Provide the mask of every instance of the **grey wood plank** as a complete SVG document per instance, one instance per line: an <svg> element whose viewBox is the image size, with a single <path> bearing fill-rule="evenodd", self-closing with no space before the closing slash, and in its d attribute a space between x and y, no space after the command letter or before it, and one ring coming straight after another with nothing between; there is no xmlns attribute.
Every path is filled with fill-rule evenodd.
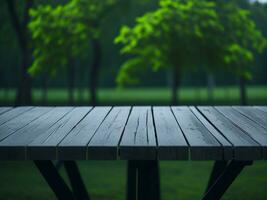
<svg viewBox="0 0 267 200"><path fill-rule="evenodd" d="M27 145L31 142L37 137L42 134L66 114L74 108L70 107L56 107L51 110L25 126L0 142L1 151L0 156L3 159L14 159L21 160L26 159L26 149Z"/></svg>
<svg viewBox="0 0 267 200"><path fill-rule="evenodd" d="M157 155L157 150L156 137L154 128L152 115L152 111L151 107L148 106L144 107L133 107L125 128L121 141L119 145L119 155L121 159L150 160L155 160Z"/></svg>
<svg viewBox="0 0 267 200"><path fill-rule="evenodd" d="M267 113L267 106L255 106L253 107L261 110Z"/></svg>
<svg viewBox="0 0 267 200"><path fill-rule="evenodd" d="M179 107L175 106L177 107L172 107L172 110L177 121L189 144L190 148L190 158L193 160L222 160L223 158L223 149L221 145L216 139L205 127L191 111L189 107L181 106Z"/></svg>
<svg viewBox="0 0 267 200"><path fill-rule="evenodd" d="M111 109L111 107L95 107L92 111L91 110L87 116L76 125L69 134L58 144L57 149L57 153L58 159L63 160L71 160L69 159L78 160L85 160L87 157L87 145L101 124Z"/></svg>
<svg viewBox="0 0 267 200"><path fill-rule="evenodd" d="M131 107L113 107L113 108L107 116L88 144L88 153L87 155L88 159L103 159L107 160L108 159L112 160L117 158L118 145L129 115Z"/></svg>
<svg viewBox="0 0 267 200"><path fill-rule="evenodd" d="M233 108L235 109L247 117L254 121L260 125L264 128L267 129L267 113L258 109L252 107L246 106L234 106Z"/></svg>
<svg viewBox="0 0 267 200"><path fill-rule="evenodd" d="M0 115L0 125L1 125L16 117L17 117L27 111L33 108L34 107L17 107L13 109L8 111L8 112L3 113L5 114Z"/></svg>
<svg viewBox="0 0 267 200"><path fill-rule="evenodd" d="M262 159L261 149L260 145L245 133L241 129L237 127L228 119L215 109L212 107L203 106L202 108L201 106L197 108L202 112L202 113L227 139L228 140L233 144L234 152L234 159L239 160L255 160Z"/></svg>
<svg viewBox="0 0 267 200"><path fill-rule="evenodd" d="M16 131L22 128L39 117L52 109L52 107L36 107L27 112L23 113L23 114L7 122L0 126L0 141L12 134Z"/></svg>
<svg viewBox="0 0 267 200"><path fill-rule="evenodd" d="M216 107L216 109L220 112L226 117L230 120L237 126L243 130L252 138L262 146L264 160L265 159L267 158L267 130L262 127L258 124L254 122L237 111L235 110L231 107Z"/></svg>
<svg viewBox="0 0 267 200"><path fill-rule="evenodd" d="M153 107L153 112L156 131L156 135L158 143L158 159L169 160L175 159L179 160L183 160L188 159L188 151L189 153L188 145L184 137L182 132L179 127L170 108L171 107Z"/></svg>
<svg viewBox="0 0 267 200"><path fill-rule="evenodd" d="M0 115L12 109L12 107L0 107Z"/></svg>
<svg viewBox="0 0 267 200"><path fill-rule="evenodd" d="M232 146L234 146L216 129L210 123L194 106L190 106L190 108L191 110L198 119L209 131L219 142L223 147L224 151L223 160L229 160L233 159L233 150Z"/></svg>
<svg viewBox="0 0 267 200"><path fill-rule="evenodd" d="M68 113L56 123L52 126L46 130L45 129L44 133L35 138L27 147L27 158L29 159L48 160L56 160L57 158L57 146L69 133L89 112L92 108L93 107L76 107Z"/></svg>

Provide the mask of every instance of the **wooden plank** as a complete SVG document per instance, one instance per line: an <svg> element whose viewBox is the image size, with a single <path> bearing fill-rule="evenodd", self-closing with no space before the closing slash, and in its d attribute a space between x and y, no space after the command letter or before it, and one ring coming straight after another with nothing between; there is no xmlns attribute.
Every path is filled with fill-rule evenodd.
<svg viewBox="0 0 267 200"><path fill-rule="evenodd" d="M182 132L179 127L176 121L170 108L171 107L153 107L154 120L155 124L157 141L158 141L158 157L159 159L168 160L173 160L171 159L179 160L183 160L188 159L188 145L184 137Z"/></svg>
<svg viewBox="0 0 267 200"><path fill-rule="evenodd" d="M240 129L233 124L230 120L225 117L220 113L212 107L209 107L205 106L203 107L198 107L198 108L207 119L225 136L225 138L233 144L234 152L234 159L239 160L253 160L262 159L261 149L260 145Z"/></svg>
<svg viewBox="0 0 267 200"><path fill-rule="evenodd" d="M83 120L78 123L78 125L73 128L71 132L60 142L57 148L58 159L63 160L85 160L87 157L87 145L96 131L99 127L111 109L111 107L95 107Z"/></svg>
<svg viewBox="0 0 267 200"><path fill-rule="evenodd" d="M26 159L26 149L27 145L31 142L37 137L42 134L54 124L59 120L67 113L73 109L72 107L56 107L25 126L0 142L1 153L0 154L0 158L5 159L14 159L21 160Z"/></svg>
<svg viewBox="0 0 267 200"><path fill-rule="evenodd" d="M106 159L104 160L111 159L109 160L117 159L117 154L119 141L123 132L125 126L130 112L131 107L114 107L110 112L92 138L88 145L88 159Z"/></svg>
<svg viewBox="0 0 267 200"><path fill-rule="evenodd" d="M223 149L221 145L216 139L205 127L196 117L190 110L189 107L181 106L179 107L172 107L172 110L177 121L182 131L185 136L190 147L190 158L193 160L222 160L223 158Z"/></svg>
<svg viewBox="0 0 267 200"><path fill-rule="evenodd" d="M45 129L44 133L35 138L27 147L27 157L28 159L49 160L56 160L57 158L56 148L57 146L67 135L88 113L92 108L93 107L76 107L68 113L56 123L52 126L46 130Z"/></svg>
<svg viewBox="0 0 267 200"><path fill-rule="evenodd" d="M223 160L229 160L233 159L233 151L232 144L216 129L210 124L208 120L204 117L203 116L195 107L191 106L190 107L191 110L198 119L209 131L219 142L223 147L224 151Z"/></svg>
<svg viewBox="0 0 267 200"><path fill-rule="evenodd" d="M267 113L258 109L252 107L244 106L234 106L233 108L235 109L244 115L260 125L264 128L267 129Z"/></svg>
<svg viewBox="0 0 267 200"><path fill-rule="evenodd" d="M267 113L267 106L255 106L253 107L261 110Z"/></svg>
<svg viewBox="0 0 267 200"><path fill-rule="evenodd" d="M235 110L231 107L216 107L216 109L220 112L226 117L230 120L236 125L243 130L252 138L262 146L263 154L263 156L266 160L267 156L267 130L262 127L256 123Z"/></svg>
<svg viewBox="0 0 267 200"><path fill-rule="evenodd" d="M0 115L12 109L12 107L0 107Z"/></svg>
<svg viewBox="0 0 267 200"><path fill-rule="evenodd" d="M12 134L16 131L22 128L39 117L52 109L52 107L37 107L35 108L30 110L7 122L0 126L0 141Z"/></svg>
<svg viewBox="0 0 267 200"><path fill-rule="evenodd" d="M27 111L33 108L34 107L17 107L9 111L4 113L5 114L0 115L0 125L1 125L16 117L17 117Z"/></svg>
<svg viewBox="0 0 267 200"><path fill-rule="evenodd" d="M151 107L133 107L126 126L119 146L119 155L121 159L145 160L155 160L157 155L157 151L156 137L154 128L152 115L152 111Z"/></svg>

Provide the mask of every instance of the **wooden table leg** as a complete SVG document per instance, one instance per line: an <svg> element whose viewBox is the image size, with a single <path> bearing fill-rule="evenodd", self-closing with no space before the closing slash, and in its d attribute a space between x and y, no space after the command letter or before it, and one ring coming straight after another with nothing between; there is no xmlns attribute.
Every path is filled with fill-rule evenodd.
<svg viewBox="0 0 267 200"><path fill-rule="evenodd" d="M133 161L129 160L127 164L127 195L126 199L129 200L136 200L137 192L137 165L135 161Z"/></svg>
<svg viewBox="0 0 267 200"><path fill-rule="evenodd" d="M245 166L253 164L252 163L252 161L233 161L235 160L231 161L225 169L216 180L210 187L202 199L203 200L220 200L223 195L229 187L238 176L244 168Z"/></svg>
<svg viewBox="0 0 267 200"><path fill-rule="evenodd" d="M70 181L73 192L74 195L77 200L90 200L90 198L83 181L81 176L80 173L79 169L75 161L64 161L64 165L68 176Z"/></svg>
<svg viewBox="0 0 267 200"><path fill-rule="evenodd" d="M212 171L210 175L209 179L205 192L206 193L209 189L215 182L217 179L223 172L226 168L228 163L228 161L215 161L213 166Z"/></svg>
<svg viewBox="0 0 267 200"><path fill-rule="evenodd" d="M160 187L159 168L158 161L128 161L128 169L127 194L127 200L160 200Z"/></svg>
<svg viewBox="0 0 267 200"><path fill-rule="evenodd" d="M74 200L74 197L72 192L69 188L68 186L60 175L55 167L51 161L34 161L34 162L36 166L39 170L50 187L52 189L58 200Z"/></svg>

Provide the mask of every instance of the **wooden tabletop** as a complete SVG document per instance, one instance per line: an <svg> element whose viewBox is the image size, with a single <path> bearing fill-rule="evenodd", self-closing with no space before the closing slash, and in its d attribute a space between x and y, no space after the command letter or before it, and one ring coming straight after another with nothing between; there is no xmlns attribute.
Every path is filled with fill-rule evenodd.
<svg viewBox="0 0 267 200"><path fill-rule="evenodd" d="M267 106L246 107L236 106L223 106L213 107L209 106L153 107L145 106L143 107L14 107L0 107L0 160L99 160L111 160L120 159L124 160L139 159L152 160L156 159L163 160L254 160L267 159Z"/></svg>

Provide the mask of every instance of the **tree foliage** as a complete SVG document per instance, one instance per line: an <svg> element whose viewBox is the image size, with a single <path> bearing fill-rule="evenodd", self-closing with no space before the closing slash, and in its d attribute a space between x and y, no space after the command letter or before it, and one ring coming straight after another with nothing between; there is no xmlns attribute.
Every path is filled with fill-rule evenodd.
<svg viewBox="0 0 267 200"><path fill-rule="evenodd" d="M251 20L249 11L239 8L236 4L223 1L212 2L207 0L159 0L159 8L136 19L136 23L134 27L123 26L114 42L122 44L121 54L130 54L132 56L122 65L116 82L120 85L127 83L138 83L138 74L147 68L151 68L156 71L160 68L179 68L179 70L189 69L193 69L197 67L204 67L209 70L214 70L223 69L248 78L250 77L249 68L252 64L254 54L260 52L265 48L267 44L266 40L261 33L256 27L254 21Z"/></svg>
<svg viewBox="0 0 267 200"><path fill-rule="evenodd" d="M55 74L59 68L65 67L68 63L68 59L73 58L81 57L87 54L91 38L98 38L100 33L98 27L95 27L95 21L99 19L104 12L115 4L116 0L105 0L101 1L93 0L72 0L63 5L57 5L55 8L50 5L41 5L34 9L31 9L30 13L31 17L31 21L28 26L31 32L33 41L32 46L33 47L34 61L30 69L31 74L36 74L44 71L50 73Z"/></svg>

